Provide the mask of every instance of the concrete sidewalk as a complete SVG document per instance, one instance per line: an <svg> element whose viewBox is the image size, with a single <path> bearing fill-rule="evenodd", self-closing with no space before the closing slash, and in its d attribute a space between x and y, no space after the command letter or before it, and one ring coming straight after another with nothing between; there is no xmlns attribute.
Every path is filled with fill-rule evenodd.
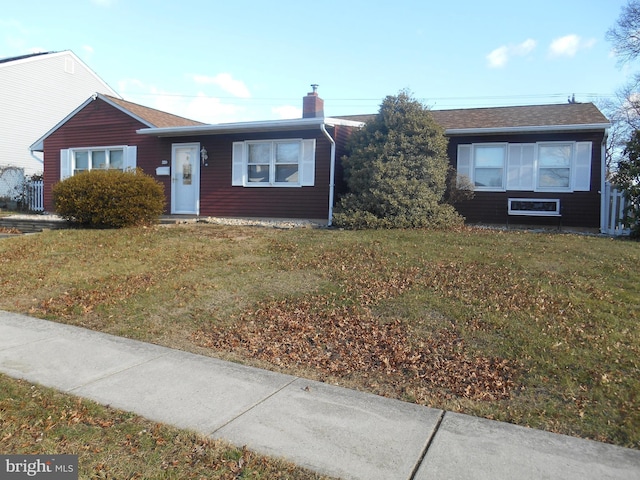
<svg viewBox="0 0 640 480"><path fill-rule="evenodd" d="M262 370L78 328L0 311L0 372L139 414L152 420L186 428L270 455L282 457L320 473L345 479L417 480L438 479L640 479L640 451L633 450L428 408L277 373Z"/></svg>

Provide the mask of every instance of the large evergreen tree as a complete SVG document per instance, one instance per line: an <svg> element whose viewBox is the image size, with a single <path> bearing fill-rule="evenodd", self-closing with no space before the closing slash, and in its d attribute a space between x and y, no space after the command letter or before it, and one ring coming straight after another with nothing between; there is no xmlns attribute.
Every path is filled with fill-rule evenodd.
<svg viewBox="0 0 640 480"><path fill-rule="evenodd" d="M447 139L442 128L434 120L428 108L413 98L404 90L396 96L389 96L384 99L375 118L353 134L348 145L348 154L343 160L349 193L343 197L337 206L334 221L336 225L348 228L408 228L459 225L463 220L451 205L444 203L447 179L450 168L447 153Z"/></svg>

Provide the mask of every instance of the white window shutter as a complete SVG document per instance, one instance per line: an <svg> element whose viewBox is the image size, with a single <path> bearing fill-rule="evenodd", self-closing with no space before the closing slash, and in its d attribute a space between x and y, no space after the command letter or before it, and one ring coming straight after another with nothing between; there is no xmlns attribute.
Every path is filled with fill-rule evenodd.
<svg viewBox="0 0 640 480"><path fill-rule="evenodd" d="M71 162L72 157L70 149L60 149L60 180L63 180L71 176L72 176L72 160Z"/></svg>
<svg viewBox="0 0 640 480"><path fill-rule="evenodd" d="M125 171L130 169L133 170L137 167L137 146L128 146L125 147L123 168Z"/></svg>
<svg viewBox="0 0 640 480"><path fill-rule="evenodd" d="M590 189L591 164L592 148L592 142L578 142L576 145L576 149L574 169L573 180L573 191L589 191Z"/></svg>
<svg viewBox="0 0 640 480"><path fill-rule="evenodd" d="M472 175L472 171L471 152L472 148L471 145L459 145L457 152L457 182L458 186L465 185L461 181L465 176L473 183Z"/></svg>
<svg viewBox="0 0 640 480"><path fill-rule="evenodd" d="M302 186L314 186L315 180L315 151L316 139L308 139L302 141L302 151L301 162L299 166L300 182Z"/></svg>
<svg viewBox="0 0 640 480"><path fill-rule="evenodd" d="M234 142L232 146L232 186L244 186L244 181L246 173L246 163L244 158L245 144L244 142Z"/></svg>
<svg viewBox="0 0 640 480"><path fill-rule="evenodd" d="M510 144L508 148L507 173L507 190L534 190L534 164L535 144Z"/></svg>

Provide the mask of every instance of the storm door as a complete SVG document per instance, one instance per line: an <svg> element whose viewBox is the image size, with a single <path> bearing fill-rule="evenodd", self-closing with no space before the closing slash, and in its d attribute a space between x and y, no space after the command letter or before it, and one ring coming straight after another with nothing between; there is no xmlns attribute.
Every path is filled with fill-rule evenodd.
<svg viewBox="0 0 640 480"><path fill-rule="evenodd" d="M200 145L197 143L190 143L186 144L172 144L172 151L171 178L171 214L199 214L200 176Z"/></svg>

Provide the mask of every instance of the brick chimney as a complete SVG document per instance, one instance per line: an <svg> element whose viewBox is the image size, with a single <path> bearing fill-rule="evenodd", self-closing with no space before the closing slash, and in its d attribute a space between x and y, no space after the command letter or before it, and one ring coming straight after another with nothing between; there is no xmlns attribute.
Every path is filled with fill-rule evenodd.
<svg viewBox="0 0 640 480"><path fill-rule="evenodd" d="M303 118L320 118L324 117L324 102L318 95L317 90L318 84L311 84L313 91L308 93L303 99Z"/></svg>

